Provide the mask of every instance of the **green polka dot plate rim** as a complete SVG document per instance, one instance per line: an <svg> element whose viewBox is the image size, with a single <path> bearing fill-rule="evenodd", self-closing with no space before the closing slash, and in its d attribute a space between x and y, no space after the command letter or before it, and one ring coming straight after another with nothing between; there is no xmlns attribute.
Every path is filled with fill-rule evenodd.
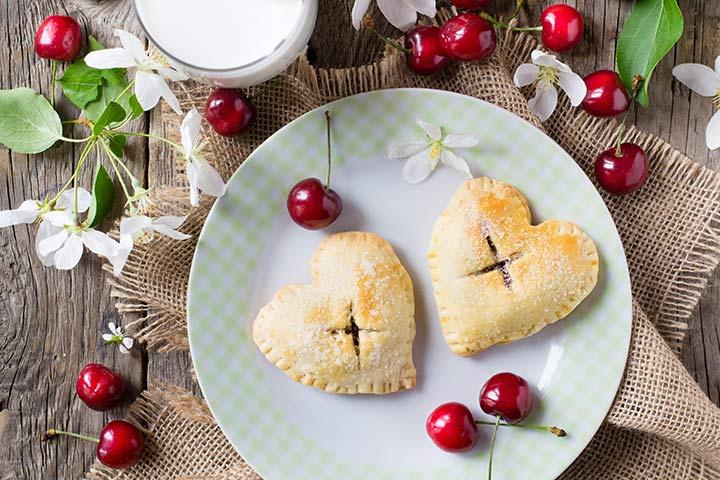
<svg viewBox="0 0 720 480"><path fill-rule="evenodd" d="M486 378L505 370L524 376L534 387L536 406L528 421L559 426L568 431L568 438L557 438L542 432L507 429L499 431L494 460L495 479L555 479L580 455L605 418L623 375L630 341L632 310L629 274L620 238L606 206L586 175L560 146L538 129L509 112L475 98L447 92L418 89L397 89L371 92L339 100L308 113L282 128L252 153L228 183L227 193L215 203L200 236L191 271L188 295L189 340L194 364L205 399L223 432L246 461L266 480L485 478L487 474L488 450L491 428L481 427L481 438L474 451L456 456L437 449L425 433L425 419L437 405L456 400L469 406L477 418L488 419L479 408L478 393ZM452 355L441 335L426 256L434 222L465 178L442 163L422 184L410 185L402 179L403 160L389 160L387 152L390 143L422 136L416 119L443 126L447 133L468 133L480 138L480 146L455 151L466 159L474 176L490 176L515 185L529 199L535 223L553 218L576 222L597 242L601 261L599 283L591 295L567 318L526 339L487 350L469 359ZM378 232L392 244L414 281L417 333L413 353L418 375L415 389L390 395L334 395L293 382L264 358L251 339L251 325L258 311L282 285L310 282L309 258L320 241L330 234L352 230ZM292 186L304 177L324 178L326 166L325 110L333 112L333 188L342 196L346 210L327 230L310 232L295 225L286 212L286 196Z"/></svg>

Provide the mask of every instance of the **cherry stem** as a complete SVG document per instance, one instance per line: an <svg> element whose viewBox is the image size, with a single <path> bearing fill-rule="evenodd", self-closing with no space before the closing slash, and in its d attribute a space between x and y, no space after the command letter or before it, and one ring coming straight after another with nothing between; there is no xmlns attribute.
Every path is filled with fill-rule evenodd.
<svg viewBox="0 0 720 480"><path fill-rule="evenodd" d="M628 110L624 114L616 131L615 154L619 158L622 154L622 148L621 148L623 136L626 127L625 126L626 121L632 109L628 108ZM632 93L631 100L634 107L636 98L639 92L643 81L643 77L639 75L635 75L633 78L632 89Z"/></svg>
<svg viewBox="0 0 720 480"><path fill-rule="evenodd" d="M332 155L331 132L331 115L330 111L325 111L325 115L327 128L327 147L328 163L326 183L325 187L326 191L330 191L330 183L332 167Z"/></svg>
<svg viewBox="0 0 720 480"><path fill-rule="evenodd" d="M524 6L525 0L517 0L516 3L516 8L513 14L508 20L509 21L510 21L515 18L519 15L523 6Z"/></svg>
<svg viewBox="0 0 720 480"><path fill-rule="evenodd" d="M497 425L503 427L508 427L528 429L543 431L549 432L558 437L564 437L568 435L565 430L555 426L535 425L518 424L502 423L502 422ZM486 421L475 420L475 423L481 425L488 425L492 426L496 425L496 422L492 422Z"/></svg>
<svg viewBox="0 0 720 480"><path fill-rule="evenodd" d="M56 81L57 65L57 61L52 59L51 64L51 104L54 108L55 106L55 99Z"/></svg>
<svg viewBox="0 0 720 480"><path fill-rule="evenodd" d="M480 16L489 22L497 28L502 29L510 29L509 25L499 21L494 17L486 12L481 12ZM543 26L538 26L536 27L514 27L510 30L519 32L534 31L541 31Z"/></svg>
<svg viewBox="0 0 720 480"><path fill-rule="evenodd" d="M383 35L375 28L373 19L369 16L364 16L364 26L369 30L374 33L377 37L387 45L391 47L407 54L411 54L412 50L404 47L397 42L390 39Z"/></svg>
<svg viewBox="0 0 720 480"><path fill-rule="evenodd" d="M494 448L496 441L496 437L498 429L501 423L501 418L498 414L494 423L494 427L492 436L491 441L489 453L488 474L488 480L492 480L492 472L493 458Z"/></svg>
<svg viewBox="0 0 720 480"><path fill-rule="evenodd" d="M95 443L100 443L98 438L71 432L67 432L55 429L50 429L41 437L41 441L46 441L56 436L63 435Z"/></svg>

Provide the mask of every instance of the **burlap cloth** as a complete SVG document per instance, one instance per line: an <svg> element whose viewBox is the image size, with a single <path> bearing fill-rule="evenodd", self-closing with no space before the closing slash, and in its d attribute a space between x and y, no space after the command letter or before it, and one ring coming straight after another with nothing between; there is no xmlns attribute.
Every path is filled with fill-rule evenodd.
<svg viewBox="0 0 720 480"><path fill-rule="evenodd" d="M596 438L561 478L584 479L720 479L720 410L709 401L677 358L690 316L720 258L720 176L692 162L663 141L630 128L629 136L645 148L651 160L651 176L640 193L620 197L604 195L621 235L630 265L634 298L633 339L625 377L614 404ZM490 63L456 65L439 75L426 79L407 72L402 56L389 51L381 62L354 69L318 70L301 58L268 89L260 87L249 90L258 108L258 120L250 133L232 140L211 136L211 160L227 179L253 149L276 130L307 111L337 98L371 90L404 86L444 89L473 96L503 107L549 133L591 176L595 154L613 143L614 121L593 119L563 99L558 111L542 127L529 110L523 93L512 85L512 73L518 64L527 60L536 40L524 35L503 38ZM203 401L174 386L155 384L132 405L130 418L146 429L147 447L142 463L126 472L114 471L95 464L86 479L251 479L258 478L225 439ZM165 351L188 348L185 305L188 276L195 243L160 239L136 249L130 258L123 278L109 277L119 312L128 314L129 331L150 348ZM178 186L156 192L157 212L178 214L188 212L188 192L178 175ZM194 106L201 110L209 89L189 83L178 88L184 111ZM197 238L212 202L207 198L201 207L191 212L184 229ZM167 111L163 116L168 131L178 131L179 117Z"/></svg>

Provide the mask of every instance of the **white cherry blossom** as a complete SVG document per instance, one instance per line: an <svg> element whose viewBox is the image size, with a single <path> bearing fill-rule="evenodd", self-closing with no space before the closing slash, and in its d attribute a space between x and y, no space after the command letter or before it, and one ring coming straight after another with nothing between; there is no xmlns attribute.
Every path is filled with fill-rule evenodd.
<svg viewBox="0 0 720 480"><path fill-rule="evenodd" d="M711 150L720 148L720 55L715 59L714 70L706 65L690 63L677 65L673 70L673 75L682 83L700 96L712 98L716 113L713 115L706 128L706 141L707 147Z"/></svg>
<svg viewBox="0 0 720 480"><path fill-rule="evenodd" d="M169 237L176 240L186 240L192 236L176 230L186 221L187 216L162 216L154 219L143 215L122 218L120 225L120 249L115 256L111 259L114 269L114 273L116 276L120 275L135 244L138 243L147 243L153 239L155 232Z"/></svg>
<svg viewBox="0 0 720 480"><path fill-rule="evenodd" d="M222 178L212 165L204 158L203 151L205 143L199 140L200 135L201 117L197 109L193 108L186 116L181 125L181 133L182 153L186 162L186 172L190 188L190 200L192 205L196 207L199 205L199 194L200 190L211 196L220 197L225 193L226 186Z"/></svg>
<svg viewBox="0 0 720 480"><path fill-rule="evenodd" d="M0 228L23 224L30 224L39 220L43 221L47 217L51 218L56 215L52 212L65 212L73 209L75 190L69 189L61 194L53 207L48 201L32 200L25 200L17 209L0 211ZM90 207L91 194L83 188L78 188L78 208L80 214L85 211Z"/></svg>
<svg viewBox="0 0 720 480"><path fill-rule="evenodd" d="M60 270L70 270L78 264L83 254L85 248L98 255L106 258L112 262L121 247L119 243L104 233L82 225L78 225L73 217L66 213L64 217L59 215L51 221L47 222L48 226L39 228L36 240L36 248L41 261L47 266L53 266Z"/></svg>
<svg viewBox="0 0 720 480"><path fill-rule="evenodd" d="M462 158L454 153L451 149L473 148L479 144L479 140L472 135L460 134L445 134L442 127L425 122L417 119L417 125L426 133L423 137L415 140L399 142L390 145L388 153L390 159L408 159L403 170L403 178L412 185L424 181L436 167L441 162L453 168L466 177L472 178L467 162Z"/></svg>
<svg viewBox="0 0 720 480"><path fill-rule="evenodd" d="M117 29L114 34L120 39L122 47L94 51L87 54L85 61L88 66L99 69L126 68L136 68L134 84L134 93L145 112L155 107L161 98L164 98L176 113L182 113L179 102L167 84L166 80L177 81L189 79L186 75L174 69L163 56L153 52L147 51L141 41L135 36L128 32Z"/></svg>
<svg viewBox="0 0 720 480"><path fill-rule="evenodd" d="M376 0L377 6L390 23L400 30L406 31L413 27L417 21L417 12L433 18L436 14L436 4L435 0ZM352 23L356 30L359 30L364 16L370 6L371 0L355 0L352 12Z"/></svg>
<svg viewBox="0 0 720 480"><path fill-rule="evenodd" d="M106 345L118 345L120 352L127 355L134 344L134 339L126 334L121 327L116 326L114 322L109 322L108 327L111 333L106 333L101 336Z"/></svg>
<svg viewBox="0 0 720 480"><path fill-rule="evenodd" d="M587 88L582 78L571 70L569 66L559 61L555 56L539 50L534 50L531 55L532 63L521 64L517 69L514 75L514 84L519 87L535 84L535 95L528 103L531 110L543 122L551 116L558 104L558 86L567 94L572 105L576 107L581 104L587 93Z"/></svg>

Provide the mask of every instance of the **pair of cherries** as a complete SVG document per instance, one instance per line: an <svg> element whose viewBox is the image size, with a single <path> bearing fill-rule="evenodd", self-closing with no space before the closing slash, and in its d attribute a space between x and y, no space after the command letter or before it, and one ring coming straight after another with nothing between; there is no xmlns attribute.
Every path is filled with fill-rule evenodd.
<svg viewBox="0 0 720 480"><path fill-rule="evenodd" d="M405 37L405 45L408 67L414 72L425 75L437 73L447 67L451 61L481 61L486 59L495 51L497 40L494 25L506 27L488 16L467 11L450 19L440 27L430 26L419 26L409 31ZM563 4L557 4L546 8L541 14L541 24L542 42L547 48L559 52L566 51L576 46L582 39L584 28L584 21L580 13L573 7ZM453 0L454 6L468 10L478 10L489 6L491 0Z"/></svg>
<svg viewBox="0 0 720 480"><path fill-rule="evenodd" d="M495 422L476 420L467 406L457 402L446 403L434 409L426 420L426 430L433 443L445 452L460 453L472 450L478 442L479 434L477 425L491 425L495 427L490 448L489 479L492 474L492 458L495 441L495 435L499 426L524 428L545 431L562 438L568 434L560 428L537 425L527 425L519 424L532 412L533 402L532 390L526 380L516 374L505 372L492 376L482 387L479 400L480 407L485 413L496 418ZM501 423L501 418L506 423Z"/></svg>
<svg viewBox="0 0 720 480"><path fill-rule="evenodd" d="M619 144L600 153L596 159L594 168L597 181L607 191L614 194L628 194L641 188L647 180L649 169L649 163L647 155L641 147L634 143L627 142ZM616 71L606 70L601 70L590 74L584 78L588 93L582 103L583 109L593 116L604 118L616 116L626 112L630 107L632 100Z"/></svg>
<svg viewBox="0 0 720 480"><path fill-rule="evenodd" d="M96 456L100 462L111 468L118 469L128 468L137 464L141 458L144 446L144 439L140 430L134 425L128 422L120 420L110 422L103 427L98 438L52 429L47 431L43 438L45 440L60 435L64 435L96 443ZM76 381L76 392L79 398L90 408L97 411L107 411L120 405L124 399L127 391L127 386L123 378L109 368L99 364L88 364L81 371Z"/></svg>

